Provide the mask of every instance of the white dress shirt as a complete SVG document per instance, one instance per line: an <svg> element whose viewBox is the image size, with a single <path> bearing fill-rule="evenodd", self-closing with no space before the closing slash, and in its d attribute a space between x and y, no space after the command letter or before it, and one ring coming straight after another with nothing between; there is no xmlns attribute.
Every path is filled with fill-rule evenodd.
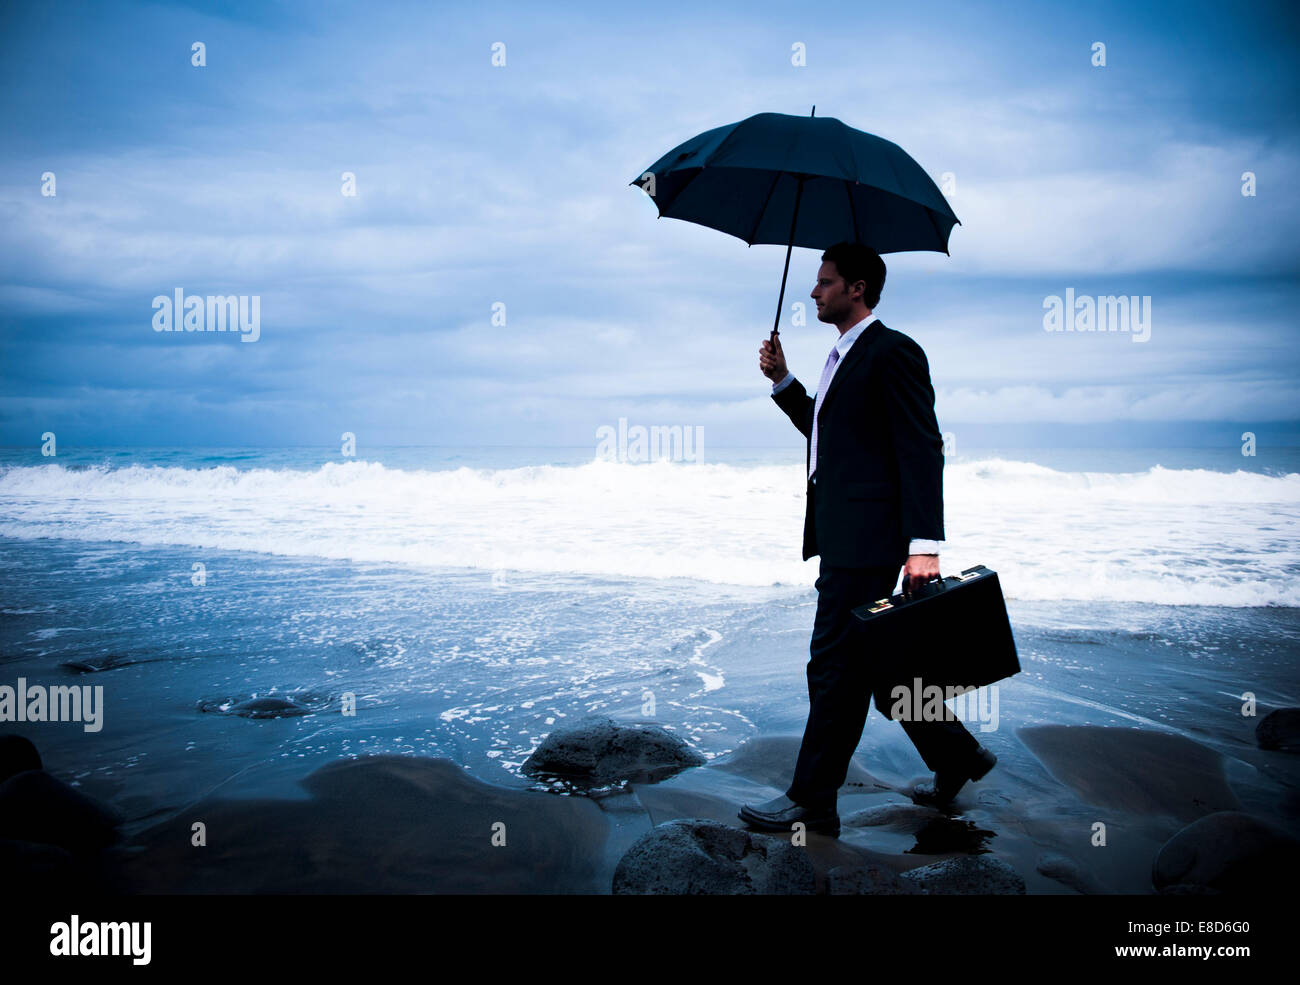
<svg viewBox="0 0 1300 985"><path fill-rule="evenodd" d="M839 351L839 358L833 367L827 385L833 380L834 374L853 344L866 328L876 320L874 315L870 315L841 335L834 347ZM942 541L919 539L911 539L909 546L909 554L939 554ZM784 378L772 386L772 394L776 394L788 386L795 378L793 374L788 372ZM817 427L815 419L812 426Z"/></svg>

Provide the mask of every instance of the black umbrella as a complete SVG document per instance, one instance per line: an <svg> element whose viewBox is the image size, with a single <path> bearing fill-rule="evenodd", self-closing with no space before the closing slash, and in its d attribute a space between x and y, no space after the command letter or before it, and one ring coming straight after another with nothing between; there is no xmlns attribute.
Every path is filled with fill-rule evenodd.
<svg viewBox="0 0 1300 985"><path fill-rule="evenodd" d="M815 118L815 106L809 118L767 112L699 134L671 150L630 183L648 192L661 216L677 218L718 229L750 244L787 244L787 252L772 338L777 336L792 246L822 249L843 240L866 243L880 253L927 251L948 253L948 235L958 219L927 172L897 144L855 129L834 118Z"/></svg>

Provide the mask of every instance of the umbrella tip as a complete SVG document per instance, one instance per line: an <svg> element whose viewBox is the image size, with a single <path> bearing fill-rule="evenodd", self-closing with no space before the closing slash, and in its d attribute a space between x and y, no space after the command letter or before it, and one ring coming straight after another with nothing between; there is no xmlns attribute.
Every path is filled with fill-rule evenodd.
<svg viewBox="0 0 1300 985"><path fill-rule="evenodd" d="M810 117L815 117L815 103L812 108L812 112L810 113Z"/></svg>

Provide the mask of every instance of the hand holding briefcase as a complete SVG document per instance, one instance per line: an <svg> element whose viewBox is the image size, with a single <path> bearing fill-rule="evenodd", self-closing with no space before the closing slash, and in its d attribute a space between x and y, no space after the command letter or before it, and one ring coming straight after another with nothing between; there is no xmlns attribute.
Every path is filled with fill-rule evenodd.
<svg viewBox="0 0 1300 985"><path fill-rule="evenodd" d="M901 594L856 606L851 612L859 619L863 645L871 662L877 709L888 716L893 688L902 684L910 690L936 686L957 694L1007 678L1021 671L1018 657L997 573L980 564L953 576L937 579L914 591L910 598Z"/></svg>

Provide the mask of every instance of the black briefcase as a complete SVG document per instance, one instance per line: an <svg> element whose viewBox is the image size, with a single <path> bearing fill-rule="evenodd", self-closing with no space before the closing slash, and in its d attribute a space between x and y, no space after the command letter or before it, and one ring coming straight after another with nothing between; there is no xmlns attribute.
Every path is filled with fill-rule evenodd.
<svg viewBox="0 0 1300 985"><path fill-rule="evenodd" d="M877 708L888 717L896 686L924 689L935 685L945 691L945 698L996 682L1018 673L1021 669L997 573L980 564L955 575L932 581L913 592L911 599L901 595L862 604L851 611L861 621L859 628L871 670Z"/></svg>

